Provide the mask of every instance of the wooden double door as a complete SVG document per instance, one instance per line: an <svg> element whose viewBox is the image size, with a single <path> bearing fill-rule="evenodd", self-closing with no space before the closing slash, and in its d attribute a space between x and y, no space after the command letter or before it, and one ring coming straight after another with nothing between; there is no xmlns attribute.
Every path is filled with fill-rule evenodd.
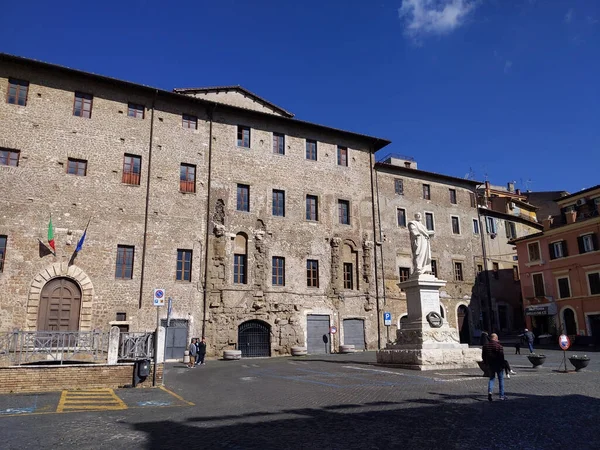
<svg viewBox="0 0 600 450"><path fill-rule="evenodd" d="M42 290L38 314L38 323L37 327L38 331L75 331L79 330L79 324L81 305L81 291L77 284L67 278L56 278L47 283Z"/></svg>

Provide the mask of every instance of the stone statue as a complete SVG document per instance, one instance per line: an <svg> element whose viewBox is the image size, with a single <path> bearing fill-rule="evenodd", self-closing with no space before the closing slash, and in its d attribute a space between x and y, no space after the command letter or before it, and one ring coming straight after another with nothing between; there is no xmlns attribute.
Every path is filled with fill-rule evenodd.
<svg viewBox="0 0 600 450"><path fill-rule="evenodd" d="M434 235L434 231L427 230L427 229L421 222L421 213L415 213L415 220L408 222L408 229L410 233L413 265L413 271L412 276L418 277L420 274L431 273L431 253L430 238Z"/></svg>

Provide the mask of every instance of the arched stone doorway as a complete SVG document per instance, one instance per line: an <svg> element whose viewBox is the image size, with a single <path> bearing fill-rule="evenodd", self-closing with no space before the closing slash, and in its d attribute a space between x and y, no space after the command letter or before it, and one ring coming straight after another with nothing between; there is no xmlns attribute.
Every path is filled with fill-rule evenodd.
<svg viewBox="0 0 600 450"><path fill-rule="evenodd" d="M79 287L72 281L67 278L61 277L52 280L45 285L41 292L40 303L38 313L38 322L37 329L40 331L74 331L79 330L79 322L82 296Z"/></svg>
<svg viewBox="0 0 600 450"><path fill-rule="evenodd" d="M266 323L256 320L252 320L240 324L238 328L238 348L242 353L242 357L268 357L271 355L270 334L270 326Z"/></svg>
<svg viewBox="0 0 600 450"><path fill-rule="evenodd" d="M85 272L75 265L69 266L65 263L55 263L41 270L33 279L29 291L27 306L27 311L25 329L29 331L37 331L40 324L40 320L42 306L42 295L50 295L46 292L55 291L56 287L49 284L56 279L63 279L75 285L79 293L79 302L78 331L90 331L92 328L92 303L94 296L94 290L92 282ZM75 326L71 324L67 326Z"/></svg>
<svg viewBox="0 0 600 450"><path fill-rule="evenodd" d="M459 331L460 342L470 344L469 314L468 308L464 305L460 305L457 310L457 323Z"/></svg>
<svg viewBox="0 0 600 450"><path fill-rule="evenodd" d="M563 324L564 328L563 332L569 335L577 335L577 328L574 311L570 308L565 308L563 312Z"/></svg>

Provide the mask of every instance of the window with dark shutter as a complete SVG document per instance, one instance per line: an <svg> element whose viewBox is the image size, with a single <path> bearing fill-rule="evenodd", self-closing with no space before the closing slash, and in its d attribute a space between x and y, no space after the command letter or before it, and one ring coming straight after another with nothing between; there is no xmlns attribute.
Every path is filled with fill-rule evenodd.
<svg viewBox="0 0 600 450"><path fill-rule="evenodd" d="M549 245L549 249L550 259L552 260L556 259L555 248L554 243L550 243Z"/></svg>

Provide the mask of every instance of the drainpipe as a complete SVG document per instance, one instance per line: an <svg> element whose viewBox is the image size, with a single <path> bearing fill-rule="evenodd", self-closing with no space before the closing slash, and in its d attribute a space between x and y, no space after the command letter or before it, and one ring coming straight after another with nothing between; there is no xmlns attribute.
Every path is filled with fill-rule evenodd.
<svg viewBox="0 0 600 450"><path fill-rule="evenodd" d="M211 199L212 150L213 134L213 114L216 109L216 104L213 104L207 111L209 119L209 144L208 149L209 153L208 158L207 185L206 217L205 241L204 250L204 255L205 259L204 264L203 300L202 338L205 336L207 313L207 289L208 267L208 259L209 249L208 240L209 240L211 217L210 211Z"/></svg>
<svg viewBox="0 0 600 450"><path fill-rule="evenodd" d="M150 185L151 166L152 158L153 136L155 105L158 92L156 89L152 103L151 110L150 131L148 153L148 164L146 185L146 192L145 215L143 240L142 253L142 258L140 280L140 286L138 308L142 308L143 293L144 283L145 263L147 240L147 235L149 215Z"/></svg>
<svg viewBox="0 0 600 450"><path fill-rule="evenodd" d="M482 249L482 253L484 272L486 292L486 308L488 312L485 325L488 333L494 332L493 328L495 324L492 305L492 300L490 282L488 267L486 244L485 240L484 231L481 221L481 216L478 202L477 191L477 186L474 192L476 200L476 205L480 230L480 234ZM488 197L484 195L484 200Z"/></svg>
<svg viewBox="0 0 600 450"><path fill-rule="evenodd" d="M377 210L379 229L379 234L381 245L380 244L381 260L381 267L382 287L383 303L385 307L387 303L386 298L385 272L384 269L383 240L383 237L381 229L381 217L379 196L378 179L378 174L375 170L375 179L377 199ZM387 342L390 342L390 337L389 333L390 329L389 326L386 326L387 336Z"/></svg>
<svg viewBox="0 0 600 450"><path fill-rule="evenodd" d="M381 318L379 296L378 264L377 251L375 247L374 252L375 274L376 304L377 321L378 341L378 349L381 349ZM375 198L375 187L373 174L374 170L374 152L370 151L370 167L371 183L372 205L373 230L373 234L375 241L375 245L377 248L377 238L376 213L375 209L376 205ZM381 228L379 223L379 233L380 245L381 243Z"/></svg>

